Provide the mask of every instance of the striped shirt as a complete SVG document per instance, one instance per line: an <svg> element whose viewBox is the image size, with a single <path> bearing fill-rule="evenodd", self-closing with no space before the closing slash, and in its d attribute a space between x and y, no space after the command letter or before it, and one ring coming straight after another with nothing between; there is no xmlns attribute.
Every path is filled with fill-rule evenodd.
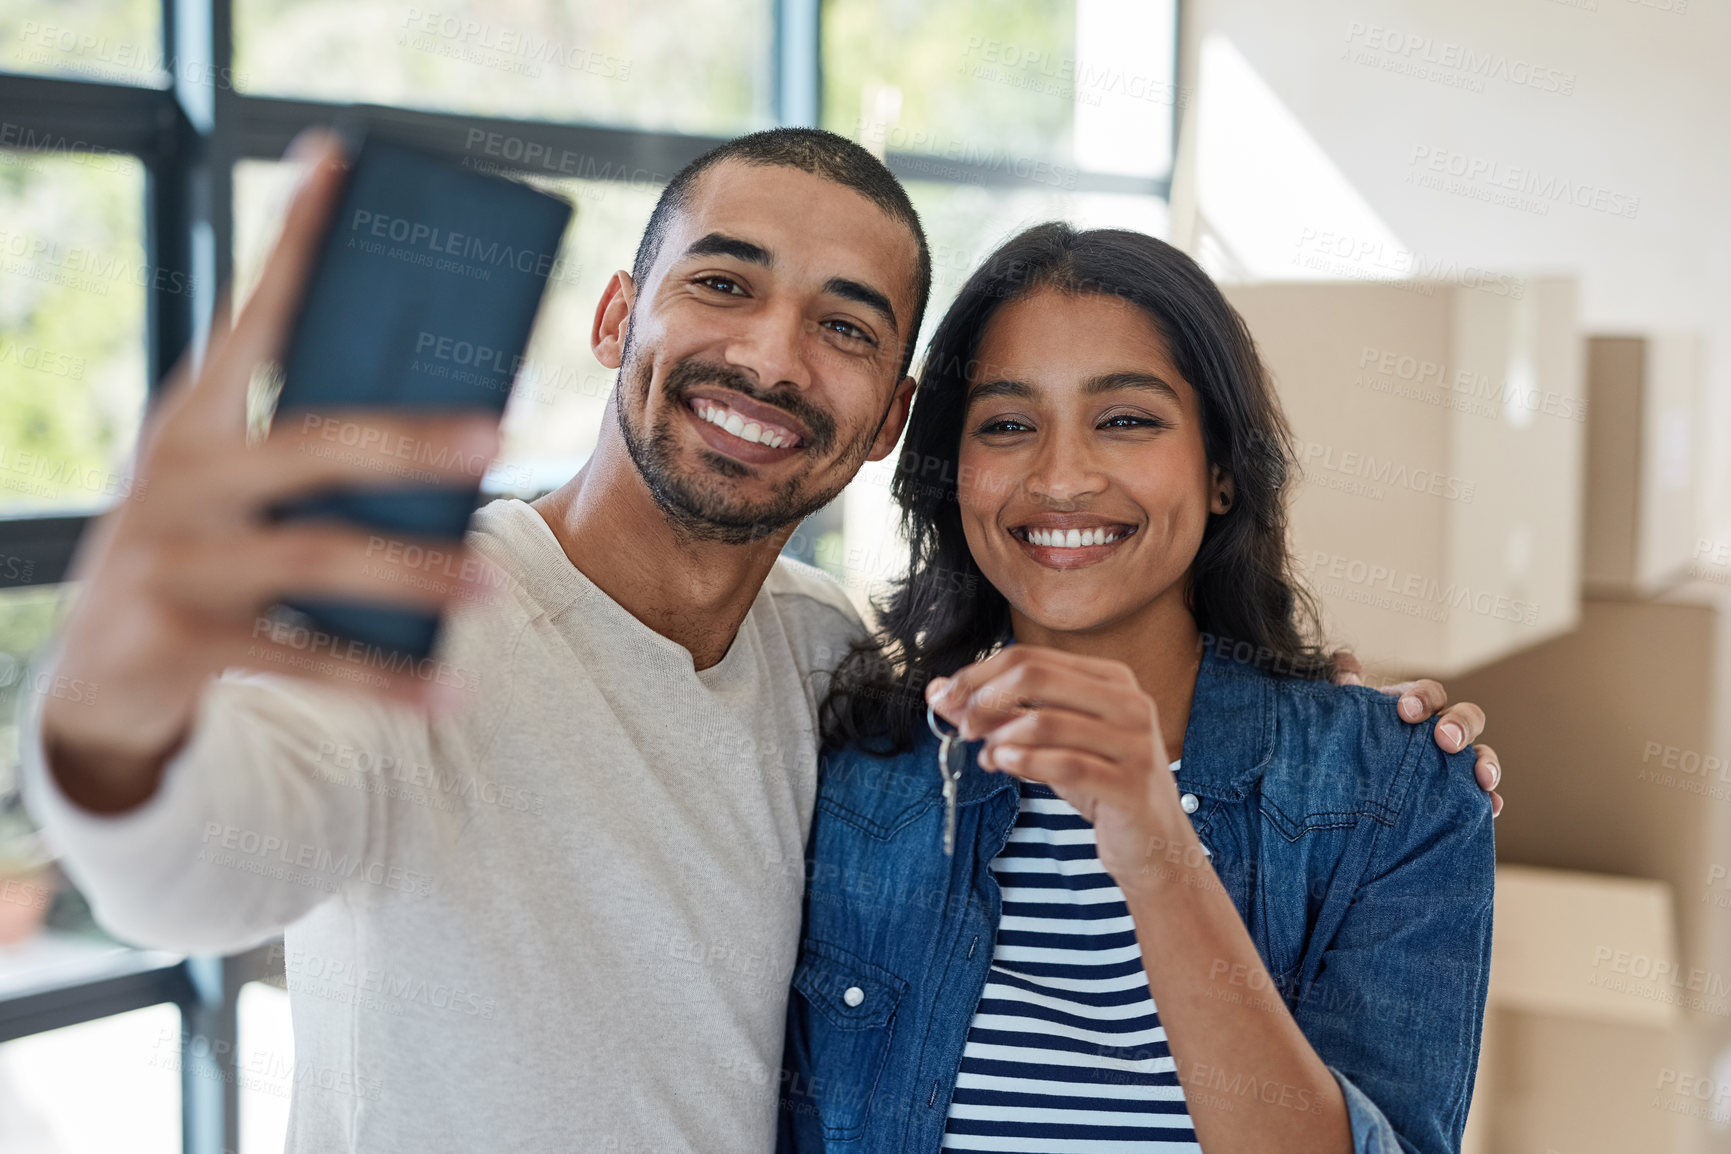
<svg viewBox="0 0 1731 1154"><path fill-rule="evenodd" d="M1022 782L1018 819L1008 841L991 866L1002 893L1002 915L988 979L969 1029L942 1148L1030 1154L1201 1153L1146 978L1140 950L1122 892L1099 864L1093 829L1075 809L1042 784Z"/></svg>

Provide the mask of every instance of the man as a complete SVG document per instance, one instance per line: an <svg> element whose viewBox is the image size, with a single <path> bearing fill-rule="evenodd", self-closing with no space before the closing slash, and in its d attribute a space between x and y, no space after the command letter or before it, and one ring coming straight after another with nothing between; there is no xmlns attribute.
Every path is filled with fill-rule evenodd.
<svg viewBox="0 0 1731 1154"><path fill-rule="evenodd" d="M575 478L533 506L499 501L478 514L462 558L332 527L267 524L260 511L296 492L389 477L401 444L436 445L450 475L475 477L496 449L496 432L472 420L355 412L246 444L243 398L254 367L279 351L340 176L340 158L322 141L262 282L237 325L168 394L141 442L136 499L103 519L77 566L83 587L26 712L26 788L33 807L107 927L137 941L188 950L233 950L284 935L298 1052L291 1150L769 1150L774 1136L777 1060L801 914L799 865L814 800L818 678L862 629L835 584L777 554L800 520L839 492L863 462L892 452L911 398L908 364L928 292L930 260L913 206L885 168L856 145L817 130L777 130L726 143L674 178L650 221L631 272L614 275L594 315L591 347L620 376L595 454ZM437 666L404 676L259 616L287 595L340 595L453 609ZM1473 707L1456 707L1461 748L1483 723ZM1441 705L1440 687L1424 684L1409 718ZM319 452L333 424L347 453Z"/></svg>

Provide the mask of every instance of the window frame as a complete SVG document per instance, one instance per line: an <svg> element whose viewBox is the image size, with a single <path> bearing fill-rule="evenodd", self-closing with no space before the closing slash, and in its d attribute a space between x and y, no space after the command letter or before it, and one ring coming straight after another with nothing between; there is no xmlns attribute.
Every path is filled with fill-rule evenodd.
<svg viewBox="0 0 1731 1154"><path fill-rule="evenodd" d="M208 328L219 289L233 278L233 167L242 160L278 160L291 140L307 127L326 125L353 107L412 143L457 160L466 155L462 144L471 128L506 133L551 150L591 158L601 178L625 180L644 172L669 176L723 137L244 94L216 81L232 75L232 0L160 0L163 59L209 62L191 78L175 67L165 89L0 71L0 105L26 132L136 157L145 169L146 289L147 407L159 398L169 373ZM182 1012L182 1141L185 1154L212 1154L239 1149L236 1000L242 984L272 976L269 945L231 957L181 957L144 951L121 955L100 970L0 998L0 1042L167 1002ZM821 124L822 0L772 0L771 114L778 125ZM0 516L0 552L30 563L0 572L0 589L63 583L81 536L101 510L88 508ZM1002 166L890 151L884 162L900 179L1004 189L1029 186ZM1148 178L1080 172L1073 190L1170 198L1171 176ZM1183 31L1185 0L1177 0L1174 50ZM1175 159L1183 100L1171 109ZM174 284L191 284L191 291L167 291Z"/></svg>

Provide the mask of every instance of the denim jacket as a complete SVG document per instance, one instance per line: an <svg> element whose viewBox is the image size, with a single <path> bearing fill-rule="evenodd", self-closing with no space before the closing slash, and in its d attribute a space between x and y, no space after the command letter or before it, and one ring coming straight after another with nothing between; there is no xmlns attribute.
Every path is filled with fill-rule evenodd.
<svg viewBox="0 0 1731 1154"><path fill-rule="evenodd" d="M1213 868L1243 919L1276 989L1260 975L1217 975L1225 998L1283 997L1306 1037L1336 1077L1346 1098L1355 1154L1458 1151L1476 1071L1490 960L1494 863L1490 800L1475 784L1471 751L1446 756L1432 741L1432 723L1400 722L1393 698L1368 689L1297 680L1258 670L1210 647L1199 671L1176 780ZM979 770L971 745L960 784L956 854L945 857L935 739L909 753L882 758L853 747L826 753L808 850L806 922L790 995L782 1080L780 1151L929 1152L939 1148L969 1026L989 973L1001 899L990 866L1017 820L1019 793L1015 779ZM1272 1088L1238 1072L1196 1068L1189 1075L1211 1093L1267 1096ZM1283 1100L1298 1109L1316 1108L1286 1092Z"/></svg>

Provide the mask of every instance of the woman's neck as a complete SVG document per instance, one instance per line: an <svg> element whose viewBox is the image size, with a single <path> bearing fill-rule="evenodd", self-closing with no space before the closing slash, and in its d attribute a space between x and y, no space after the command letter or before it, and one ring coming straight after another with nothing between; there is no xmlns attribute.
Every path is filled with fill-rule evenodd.
<svg viewBox="0 0 1731 1154"><path fill-rule="evenodd" d="M1169 758L1180 757L1202 653L1200 632L1187 606L1181 585L1176 586L1132 616L1079 632L1048 629L1011 608L1013 634L1018 643L1043 645L1073 653L1123 662L1130 667L1141 688L1155 701Z"/></svg>

